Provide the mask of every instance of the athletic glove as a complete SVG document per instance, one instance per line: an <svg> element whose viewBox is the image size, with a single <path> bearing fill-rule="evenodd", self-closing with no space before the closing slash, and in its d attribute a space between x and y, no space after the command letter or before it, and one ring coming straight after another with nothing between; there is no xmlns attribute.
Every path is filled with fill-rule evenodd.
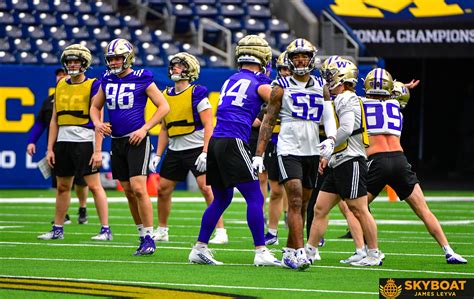
<svg viewBox="0 0 474 299"><path fill-rule="evenodd" d="M161 156L155 155L152 159L149 164L149 168L151 172L156 173L156 170L159 163L161 159Z"/></svg>
<svg viewBox="0 0 474 299"><path fill-rule="evenodd" d="M327 139L320 143L318 146L320 150L320 156L329 160L334 150L335 141L331 138L327 138Z"/></svg>
<svg viewBox="0 0 474 299"><path fill-rule="evenodd" d="M264 167L263 158L262 156L254 156L252 159L252 167L260 173L262 173L264 171Z"/></svg>
<svg viewBox="0 0 474 299"><path fill-rule="evenodd" d="M195 163L196 167L196 169L200 172L206 172L207 166L207 154L206 152L202 152L198 157Z"/></svg>

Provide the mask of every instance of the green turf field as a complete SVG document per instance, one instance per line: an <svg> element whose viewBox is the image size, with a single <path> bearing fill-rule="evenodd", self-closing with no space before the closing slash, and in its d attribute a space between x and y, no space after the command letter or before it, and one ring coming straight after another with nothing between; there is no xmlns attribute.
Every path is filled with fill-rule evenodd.
<svg viewBox="0 0 474 299"><path fill-rule="evenodd" d="M54 211L54 203L5 203L1 198L28 197L51 197L52 193L36 191L0 191L0 294L0 298L84 298L91 295L123 297L137 297L154 294L162 298L181 298L203 295L207 298L213 297L207 294L177 293L152 293L158 288L207 292L269 298L378 298L379 278L474 278L474 202L430 202L429 206L441 222L452 247L470 261L467 265L446 265L442 251L407 205L403 203L375 202L371 207L374 217L379 223L379 245L386 255L383 266L374 268L358 268L340 264L338 260L347 258L353 251L352 241L336 238L345 233L344 221L339 211L333 210L329 227L326 236L326 244L321 250L322 260L305 273L273 267L258 268L252 266L253 260L252 239L245 220L246 210L245 203L234 202L224 215L230 241L228 245L215 245L215 258L224 262L223 266L190 265L186 259L198 235L201 216L205 207L204 203L179 202L174 204L170 220L170 242L158 243L155 255L150 257L133 257L132 254L138 245L136 230L125 202L109 204L110 223L115 239L109 242L94 242L89 239L99 231L98 221L91 199L88 204L89 225L77 225L77 200L73 200L70 212L73 223L65 226L65 239L57 241L39 241L36 236L49 230ZM277 257L281 257L280 250L286 239L287 231L280 225L280 246L271 246ZM198 196L194 193L180 193L181 196ZM51 278L53 283L37 279ZM11 277L22 278L14 281L6 279Z"/></svg>

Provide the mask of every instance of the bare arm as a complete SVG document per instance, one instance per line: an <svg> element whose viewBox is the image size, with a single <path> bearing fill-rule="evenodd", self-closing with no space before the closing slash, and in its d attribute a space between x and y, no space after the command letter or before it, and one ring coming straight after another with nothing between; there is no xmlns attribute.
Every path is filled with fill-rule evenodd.
<svg viewBox="0 0 474 299"><path fill-rule="evenodd" d="M420 82L420 80L418 80L412 79L412 81L408 83L404 83L405 86L409 89L413 89L418 86L418 85Z"/></svg>
<svg viewBox="0 0 474 299"><path fill-rule="evenodd" d="M105 135L110 135L111 131L110 124L104 124L102 120L103 120L103 112L101 112L104 106L105 102L105 95L101 87L99 87L97 94L92 98L92 102L90 110L90 117L94 125L96 131L96 135L98 133Z"/></svg>
<svg viewBox="0 0 474 299"><path fill-rule="evenodd" d="M161 122L162 118L168 114L170 108L166 100L161 92L160 92L155 83L151 83L146 89L146 93L152 102L157 108L157 109L150 119L139 129L132 133L129 140L130 144L137 145L144 139L148 131L154 127Z"/></svg>
<svg viewBox="0 0 474 299"><path fill-rule="evenodd" d="M212 135L213 131L213 122L212 109L210 108L199 112L199 116L204 128L204 141L203 152L207 153L209 141Z"/></svg>
<svg viewBox="0 0 474 299"><path fill-rule="evenodd" d="M57 139L58 133L57 113L56 112L55 104L53 104L53 109L51 121L49 126L50 126L48 138L47 153L46 158L49 165L49 166L53 168L55 163L55 157L53 149Z"/></svg>
<svg viewBox="0 0 474 299"><path fill-rule="evenodd" d="M261 84L257 90L257 92L262 99L266 102L269 102L271 97L272 87L268 84Z"/></svg>
<svg viewBox="0 0 474 299"><path fill-rule="evenodd" d="M161 128L158 139L157 151L156 154L161 157L165 149L168 144L169 140L166 124L163 120L161 123Z"/></svg>
<svg viewBox="0 0 474 299"><path fill-rule="evenodd" d="M271 91L270 99L269 103L267 107L267 112L264 116L263 122L260 127L260 131L255 156L262 156L265 151L266 146L271 138L272 132L275 125L281 108L283 95L284 91L280 86L274 86Z"/></svg>
<svg viewBox="0 0 474 299"><path fill-rule="evenodd" d="M92 165L92 168L97 169L101 167L102 165L102 150L103 138L103 134L99 132L96 129L95 134L95 148L92 156L90 160L89 165ZM101 123L103 121L104 113L104 109L100 109L100 119Z"/></svg>

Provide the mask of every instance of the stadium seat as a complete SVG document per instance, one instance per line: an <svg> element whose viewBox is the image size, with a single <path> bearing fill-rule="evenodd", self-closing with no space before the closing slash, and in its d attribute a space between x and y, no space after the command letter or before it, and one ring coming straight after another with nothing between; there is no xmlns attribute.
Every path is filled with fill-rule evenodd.
<svg viewBox="0 0 474 299"><path fill-rule="evenodd" d="M218 10L215 6L211 6L206 4L201 4L203 5L196 5L195 8L195 13L198 17L203 18L203 17L208 18L214 18L218 16Z"/></svg>
<svg viewBox="0 0 474 299"><path fill-rule="evenodd" d="M148 0L148 7L153 10L157 11L161 13L164 13L165 10L167 10L167 5L166 0ZM149 13L148 13L146 18L149 19L156 19L156 18L153 14Z"/></svg>
<svg viewBox="0 0 474 299"><path fill-rule="evenodd" d="M54 0L51 6L51 8L54 10L52 11L56 11L60 13L70 13L72 10L71 6L68 1L64 1Z"/></svg>
<svg viewBox="0 0 474 299"><path fill-rule="evenodd" d="M149 54L156 55L160 55L160 48L154 44L152 43L145 42L141 44L141 48L143 49L143 53L147 55Z"/></svg>
<svg viewBox="0 0 474 299"><path fill-rule="evenodd" d="M8 4L7 1L0 1L0 11L6 11L11 10L11 6L9 2Z"/></svg>
<svg viewBox="0 0 474 299"><path fill-rule="evenodd" d="M66 27L66 29L68 32L68 33L72 39L81 40L86 39L90 36L90 32L88 31L87 27L83 26L84 27Z"/></svg>
<svg viewBox="0 0 474 299"><path fill-rule="evenodd" d="M31 11L32 9L29 4L27 0L15 0L11 2L12 4L12 9L16 11Z"/></svg>
<svg viewBox="0 0 474 299"><path fill-rule="evenodd" d="M179 52L179 48L173 43L171 42L167 42L162 44L162 53L166 56L164 57L168 57L171 55L173 55Z"/></svg>
<svg viewBox="0 0 474 299"><path fill-rule="evenodd" d="M153 66L163 66L165 65L163 60L160 56L151 54L146 54L145 57L146 65Z"/></svg>
<svg viewBox="0 0 474 299"><path fill-rule="evenodd" d="M24 36L28 36L35 39L40 39L45 37L45 33L42 26L40 25L36 26L33 26L23 27L23 32Z"/></svg>
<svg viewBox="0 0 474 299"><path fill-rule="evenodd" d="M273 48L277 47L277 44L275 36L269 33L258 33L258 35L266 40L271 48L273 49Z"/></svg>
<svg viewBox="0 0 474 299"><path fill-rule="evenodd" d="M81 14L87 14L94 13L94 11L91 4L90 4L85 1L75 0L73 6L74 4L74 9Z"/></svg>
<svg viewBox="0 0 474 299"><path fill-rule="evenodd" d="M41 52L45 52L50 53L54 52L54 48L53 43L45 39L38 39L33 43L35 43L36 50L37 49Z"/></svg>
<svg viewBox="0 0 474 299"><path fill-rule="evenodd" d="M101 1L93 1L94 5L95 5L95 10L100 13L103 14L109 14L114 13L114 11L111 5L108 4ZM94 7L92 7L93 8L94 10Z"/></svg>
<svg viewBox="0 0 474 299"><path fill-rule="evenodd" d="M94 65L99 65L104 64L103 56L96 55L92 55L92 60L91 64Z"/></svg>
<svg viewBox="0 0 474 299"><path fill-rule="evenodd" d="M221 25L234 32L242 29L242 23L241 19L233 18L223 18L221 22L220 23Z"/></svg>
<svg viewBox="0 0 474 299"><path fill-rule="evenodd" d="M284 51L289 43L295 39L295 37L293 34L284 32L276 35L277 39L277 42L279 46L281 51Z"/></svg>
<svg viewBox="0 0 474 299"><path fill-rule="evenodd" d="M244 23L244 28L247 32L249 34L254 34L262 32L264 32L266 29L264 22L262 20L249 18L250 19L245 20Z"/></svg>
<svg viewBox="0 0 474 299"><path fill-rule="evenodd" d="M121 25L120 19L116 16L112 14L107 14L99 16L99 19L102 26L113 27L113 28L120 27Z"/></svg>
<svg viewBox="0 0 474 299"><path fill-rule="evenodd" d="M38 55L38 60L42 62L44 64L59 64L59 58L55 55L48 52L40 52Z"/></svg>
<svg viewBox="0 0 474 299"><path fill-rule="evenodd" d="M100 25L99 19L98 19L96 15L92 14L84 14L80 17L82 18L82 23L87 26L90 27L96 27Z"/></svg>
<svg viewBox="0 0 474 299"><path fill-rule="evenodd" d="M0 24L14 24L15 22L13 15L11 13L4 11L0 11Z"/></svg>
<svg viewBox="0 0 474 299"><path fill-rule="evenodd" d="M268 7L270 3L270 0L246 0L247 5L261 5L266 6Z"/></svg>
<svg viewBox="0 0 474 299"><path fill-rule="evenodd" d="M175 33L185 33L189 32L191 28L191 24L194 16L193 11L190 6L185 5L181 4L177 4L173 6L172 11L173 15L177 16L175 26Z"/></svg>
<svg viewBox="0 0 474 299"><path fill-rule="evenodd" d="M202 53L198 48L188 43L181 44L180 51L189 53L190 54L196 56L201 55Z"/></svg>
<svg viewBox="0 0 474 299"><path fill-rule="evenodd" d="M268 29L272 32L289 32L290 30L289 25L285 22L281 20L277 19L272 19L268 21Z"/></svg>
<svg viewBox="0 0 474 299"><path fill-rule="evenodd" d="M54 39L58 39L56 40L63 39L67 39L72 37L68 37L67 33L64 29L64 27L48 26L44 26L46 35Z"/></svg>
<svg viewBox="0 0 474 299"><path fill-rule="evenodd" d="M245 36L244 32L240 31L239 31L232 33L232 43L236 43Z"/></svg>
<svg viewBox="0 0 474 299"><path fill-rule="evenodd" d="M202 55L197 55L196 57L199 62L201 68L204 68L208 66L208 64L204 56Z"/></svg>
<svg viewBox="0 0 474 299"><path fill-rule="evenodd" d="M93 30L93 34L97 40L102 41L110 41L111 39L111 35L108 28L106 27L102 27L100 28L94 28Z"/></svg>
<svg viewBox="0 0 474 299"><path fill-rule="evenodd" d="M96 43L94 41L88 40L83 40L79 42L81 43L80 44L84 46L90 50L93 55L98 52L98 53L102 54L103 53L101 48L98 48Z"/></svg>
<svg viewBox="0 0 474 299"><path fill-rule="evenodd" d="M14 48L18 51L30 51L32 47L29 39L15 38L13 41Z"/></svg>
<svg viewBox="0 0 474 299"><path fill-rule="evenodd" d="M77 26L81 25L79 23L80 17L79 19L76 15L68 13L57 14L58 24L63 24L69 26Z"/></svg>
<svg viewBox="0 0 474 299"><path fill-rule="evenodd" d="M17 62L16 57L11 53L4 51L0 51L0 63L5 64L16 64Z"/></svg>
<svg viewBox="0 0 474 299"><path fill-rule="evenodd" d="M229 17L238 18L242 17L244 14L244 9L238 6L234 5L222 5L221 8L221 15L225 17Z"/></svg>
<svg viewBox="0 0 474 299"><path fill-rule="evenodd" d="M158 29L159 30L155 30L152 34L153 38L154 38L154 42L158 43L167 42L168 42L172 40L172 36L166 32Z"/></svg>
<svg viewBox="0 0 474 299"><path fill-rule="evenodd" d="M227 67L227 66L223 59L217 56L213 55L209 57L208 64L209 67L219 68L223 67Z"/></svg>
<svg viewBox="0 0 474 299"><path fill-rule="evenodd" d="M57 24L56 16L47 12L43 12L41 13L36 15L37 22L40 24L45 25L53 26Z"/></svg>
<svg viewBox="0 0 474 299"><path fill-rule="evenodd" d="M6 37L2 38L0 38L0 51L7 51L7 52L11 51L12 45L11 47L10 40Z"/></svg>
<svg viewBox="0 0 474 299"><path fill-rule="evenodd" d="M131 39L132 41L132 35L128 29L129 28L116 28L112 31L111 35L113 36L109 39L111 40L117 38L122 38L130 41Z"/></svg>
<svg viewBox="0 0 474 299"><path fill-rule="evenodd" d="M54 38L51 42L55 50L53 51L59 55L57 56L59 56L65 47L73 43L70 41L65 42L67 41L63 39L54 40Z"/></svg>
<svg viewBox="0 0 474 299"><path fill-rule="evenodd" d="M53 10L50 6L50 4L46 1L32 1L32 6L31 6L33 11L40 12L48 12Z"/></svg>
<svg viewBox="0 0 474 299"><path fill-rule="evenodd" d="M133 16L127 15L123 17L121 17L122 27L135 28L139 28L143 27L143 24L136 18Z"/></svg>
<svg viewBox="0 0 474 299"><path fill-rule="evenodd" d="M15 38L20 38L24 35L23 34L21 26L22 25L18 26L12 25L8 25L6 26L5 27L5 36Z"/></svg>
<svg viewBox="0 0 474 299"><path fill-rule="evenodd" d="M222 4L220 5L226 5L230 4L235 5L240 5L240 6L245 2L242 0L220 0L218 1Z"/></svg>
<svg viewBox="0 0 474 299"><path fill-rule="evenodd" d="M134 65L137 66L143 66L144 64L142 58L138 56L136 56L135 59Z"/></svg>
<svg viewBox="0 0 474 299"><path fill-rule="evenodd" d="M33 15L27 12L18 12L20 13L15 12L14 15L16 19L15 21L18 23L23 24L33 25L37 22L36 21Z"/></svg>
<svg viewBox="0 0 474 299"><path fill-rule="evenodd" d="M268 19L266 18L271 18L271 14L270 9L264 6L258 5L252 5L248 6L248 16L252 18L257 18L261 19L263 18Z"/></svg>
<svg viewBox="0 0 474 299"><path fill-rule="evenodd" d="M215 6L217 4L217 0L194 0L194 4L197 6L198 5L210 5Z"/></svg>
<svg viewBox="0 0 474 299"><path fill-rule="evenodd" d="M153 37L152 36L150 32L149 33L148 28L145 27L144 29L135 29L133 32L133 38L141 42L152 42Z"/></svg>
<svg viewBox="0 0 474 299"><path fill-rule="evenodd" d="M17 60L18 60L20 64L34 64L38 63L38 59L37 56L32 53L24 51L17 53Z"/></svg>

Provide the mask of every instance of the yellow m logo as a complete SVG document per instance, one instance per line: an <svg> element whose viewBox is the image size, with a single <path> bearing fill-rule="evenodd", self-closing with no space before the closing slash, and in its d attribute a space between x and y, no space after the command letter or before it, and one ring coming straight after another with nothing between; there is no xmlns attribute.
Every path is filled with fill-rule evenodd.
<svg viewBox="0 0 474 299"><path fill-rule="evenodd" d="M457 4L446 4L444 0L335 0L335 4L330 6L334 13L341 16L358 17L383 18L384 16L382 10L396 14L412 4L413 4L417 7L410 7L409 10L415 17L434 17L460 15L464 13L462 8Z"/></svg>

